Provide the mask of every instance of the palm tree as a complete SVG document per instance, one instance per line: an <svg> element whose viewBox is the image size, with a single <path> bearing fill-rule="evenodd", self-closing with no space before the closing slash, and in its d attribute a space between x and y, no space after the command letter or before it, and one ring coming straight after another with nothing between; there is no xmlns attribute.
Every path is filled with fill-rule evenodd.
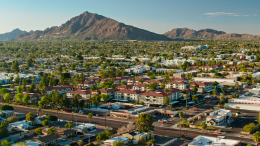
<svg viewBox="0 0 260 146"><path fill-rule="evenodd" d="M258 145L260 142L260 132L258 131L253 134L253 139L256 143L256 146L258 146Z"/></svg>
<svg viewBox="0 0 260 146"><path fill-rule="evenodd" d="M179 112L179 116L182 119L183 116L183 112L181 111ZM181 127L182 127L182 122L180 122L180 134L181 134ZM181 120L181 121L183 121Z"/></svg>
<svg viewBox="0 0 260 146"><path fill-rule="evenodd" d="M90 112L87 116L88 120L89 118L89 123L91 123L91 119L93 116L92 112L91 114Z"/></svg>
<svg viewBox="0 0 260 146"><path fill-rule="evenodd" d="M77 140L79 141L77 142L80 146L84 144L85 143L81 140Z"/></svg>

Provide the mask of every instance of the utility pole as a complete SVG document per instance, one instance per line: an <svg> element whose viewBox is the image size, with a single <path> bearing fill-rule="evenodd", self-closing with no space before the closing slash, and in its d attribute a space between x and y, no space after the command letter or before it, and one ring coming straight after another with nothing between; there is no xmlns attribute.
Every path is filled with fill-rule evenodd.
<svg viewBox="0 0 260 146"><path fill-rule="evenodd" d="M106 114L105 116L105 128L106 126Z"/></svg>

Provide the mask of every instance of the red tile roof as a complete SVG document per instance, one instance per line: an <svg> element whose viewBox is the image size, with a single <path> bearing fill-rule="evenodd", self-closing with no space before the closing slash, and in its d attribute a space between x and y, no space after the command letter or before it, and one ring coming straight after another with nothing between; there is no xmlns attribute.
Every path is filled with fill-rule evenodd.
<svg viewBox="0 0 260 146"><path fill-rule="evenodd" d="M84 95L91 94L91 91L89 90L78 90L76 91L70 91L67 93L78 94Z"/></svg>

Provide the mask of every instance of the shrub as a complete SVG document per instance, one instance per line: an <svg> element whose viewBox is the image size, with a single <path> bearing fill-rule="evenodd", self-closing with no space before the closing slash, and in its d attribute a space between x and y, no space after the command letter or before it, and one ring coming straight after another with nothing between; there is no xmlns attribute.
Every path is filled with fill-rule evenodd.
<svg viewBox="0 0 260 146"><path fill-rule="evenodd" d="M12 106L6 105L2 105L4 106L1 106L0 110L14 110Z"/></svg>
<svg viewBox="0 0 260 146"><path fill-rule="evenodd" d="M74 140L74 138L70 138L70 140Z"/></svg>
<svg viewBox="0 0 260 146"><path fill-rule="evenodd" d="M259 127L253 123L250 123L248 124L243 127L243 131L248 132L253 132L254 130L258 130Z"/></svg>
<svg viewBox="0 0 260 146"><path fill-rule="evenodd" d="M80 135L80 138L83 138L83 135Z"/></svg>

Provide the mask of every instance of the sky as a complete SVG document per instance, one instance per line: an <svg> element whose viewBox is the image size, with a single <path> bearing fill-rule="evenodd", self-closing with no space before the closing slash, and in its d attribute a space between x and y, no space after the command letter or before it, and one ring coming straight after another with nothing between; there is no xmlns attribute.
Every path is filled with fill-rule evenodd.
<svg viewBox="0 0 260 146"><path fill-rule="evenodd" d="M3 33L9 32L16 28L27 31L34 30L43 30L46 28L54 26L59 26L74 17L86 11L99 14L116 20L120 22L157 33L162 34L175 28L188 28L196 30L209 28L222 31L229 33L235 33L260 35L260 0L0 0L0 34Z"/></svg>

